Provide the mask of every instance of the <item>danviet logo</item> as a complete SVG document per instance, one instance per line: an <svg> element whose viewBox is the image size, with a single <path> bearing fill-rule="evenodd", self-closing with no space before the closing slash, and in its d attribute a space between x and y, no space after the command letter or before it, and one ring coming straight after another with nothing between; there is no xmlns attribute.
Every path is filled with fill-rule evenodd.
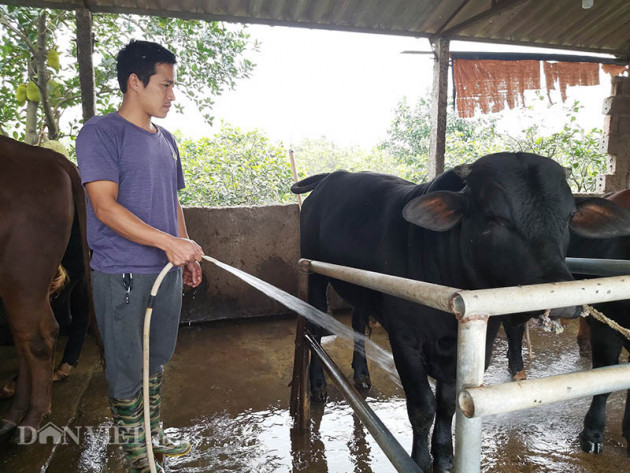
<svg viewBox="0 0 630 473"><path fill-rule="evenodd" d="M41 444L66 445L73 444L78 445L82 437L109 437L109 443L121 445L125 443L122 439L123 435L126 440L136 443L140 442L143 431L143 427L135 428L130 428L119 426L107 427L80 426L72 427L67 426L59 427L50 421L39 429L27 426L18 426L19 433L18 444L23 445Z"/></svg>

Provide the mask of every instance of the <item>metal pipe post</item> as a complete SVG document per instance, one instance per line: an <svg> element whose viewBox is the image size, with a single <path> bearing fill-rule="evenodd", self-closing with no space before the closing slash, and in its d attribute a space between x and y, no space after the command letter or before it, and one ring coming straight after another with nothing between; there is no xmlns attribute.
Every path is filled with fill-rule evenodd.
<svg viewBox="0 0 630 473"><path fill-rule="evenodd" d="M471 387L477 387L482 385L485 366L485 355L487 324L488 317L472 316L460 320L458 326L457 371L456 392L459 393L463 389ZM481 418L468 419L462 412L458 406L456 412L455 441L455 473L479 473L481 462L481 447L482 425Z"/></svg>
<svg viewBox="0 0 630 473"><path fill-rule="evenodd" d="M397 297L414 302L423 304L449 313L453 313L452 301L460 290L458 289L410 279L349 267L303 259L298 263L302 266L307 267L310 271L372 289Z"/></svg>
<svg viewBox="0 0 630 473"><path fill-rule="evenodd" d="M453 300L454 313L459 316L482 313L491 316L512 313L533 311L627 299L630 299L630 276L611 277L552 283L478 290L461 290Z"/></svg>
<svg viewBox="0 0 630 473"><path fill-rule="evenodd" d="M566 262L569 269L572 273L599 276L613 276L630 275L630 261L626 260L606 259L577 258L567 257Z"/></svg>
<svg viewBox="0 0 630 473"><path fill-rule="evenodd" d="M367 428L397 471L401 473L421 473L419 466L413 461L405 450L369 406L357 391L348 381L344 375L320 345L308 332L305 337L314 355L318 357L331 380L342 393L354 412Z"/></svg>
<svg viewBox="0 0 630 473"><path fill-rule="evenodd" d="M569 400L622 390L630 388L630 364L623 364L593 369L586 371L508 383L491 386L465 388L458 396L458 404L464 414L469 418L474 418L532 408L556 402Z"/></svg>

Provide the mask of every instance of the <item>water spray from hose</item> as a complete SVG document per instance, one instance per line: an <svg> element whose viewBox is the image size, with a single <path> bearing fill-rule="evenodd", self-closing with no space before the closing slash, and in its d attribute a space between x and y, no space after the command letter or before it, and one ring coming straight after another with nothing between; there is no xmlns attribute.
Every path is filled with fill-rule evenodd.
<svg viewBox="0 0 630 473"><path fill-rule="evenodd" d="M365 336L357 333L328 314L317 309L298 298L254 276L224 263L204 254L203 259L227 271L308 320L353 345L355 340L363 340L366 348L371 349L368 356L364 347L360 352L382 367L397 386L402 387L396 371L392 355ZM147 309L145 313L143 339L143 396L145 400L149 398L149 356L150 324L154 301L162 281L173 265L169 262L159 274L151 290ZM150 407L148 402L144 402L144 426L148 459L151 473L157 473L153 454L150 423Z"/></svg>

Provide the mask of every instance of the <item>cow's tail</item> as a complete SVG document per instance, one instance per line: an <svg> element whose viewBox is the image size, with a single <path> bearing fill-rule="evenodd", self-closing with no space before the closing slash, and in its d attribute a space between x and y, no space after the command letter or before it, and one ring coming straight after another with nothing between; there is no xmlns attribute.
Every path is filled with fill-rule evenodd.
<svg viewBox="0 0 630 473"><path fill-rule="evenodd" d="M80 240L81 261L82 260L84 284L77 284L76 289L85 291L83 300L87 301L88 308L87 312L89 319L89 324L97 345L99 349L101 362L104 366L104 347L97 323L92 291L89 248L87 240L87 230L86 226L87 214L87 203L85 193L77 167L70 161L62 155L58 155L60 159L63 158L63 166L71 180L74 205L75 207L75 221L73 225L73 233L75 233L75 224L78 228L78 235L76 235ZM66 251L71 251L74 249L70 248Z"/></svg>
<svg viewBox="0 0 630 473"><path fill-rule="evenodd" d="M295 194L302 194L311 191L317 187L322 180L331 173L323 173L321 174L313 175L294 184L291 188L291 192Z"/></svg>
<svg viewBox="0 0 630 473"><path fill-rule="evenodd" d="M48 294L50 298L51 297L59 293L65 286L69 279L68 274L64 267L60 264L58 267L57 272L50 285Z"/></svg>

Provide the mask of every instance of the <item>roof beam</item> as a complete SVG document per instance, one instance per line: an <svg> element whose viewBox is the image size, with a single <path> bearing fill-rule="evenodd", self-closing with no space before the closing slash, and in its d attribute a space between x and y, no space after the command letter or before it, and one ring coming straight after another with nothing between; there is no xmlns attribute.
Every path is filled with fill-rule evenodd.
<svg viewBox="0 0 630 473"><path fill-rule="evenodd" d="M461 3L446 20L437 30L435 34L439 36L446 27L462 10L471 0L463 0Z"/></svg>
<svg viewBox="0 0 630 473"><path fill-rule="evenodd" d="M595 56L573 55L564 54L532 53L490 52L451 52L449 56L453 59L476 60L496 60L509 61L536 60L566 62L586 62L604 64L624 65L626 64L622 59L608 58Z"/></svg>
<svg viewBox="0 0 630 473"><path fill-rule="evenodd" d="M489 18L497 15L506 9L510 9L519 5L531 1L529 0L492 0L492 6L487 10L443 31L435 36L450 36L458 33L471 25L484 21Z"/></svg>

